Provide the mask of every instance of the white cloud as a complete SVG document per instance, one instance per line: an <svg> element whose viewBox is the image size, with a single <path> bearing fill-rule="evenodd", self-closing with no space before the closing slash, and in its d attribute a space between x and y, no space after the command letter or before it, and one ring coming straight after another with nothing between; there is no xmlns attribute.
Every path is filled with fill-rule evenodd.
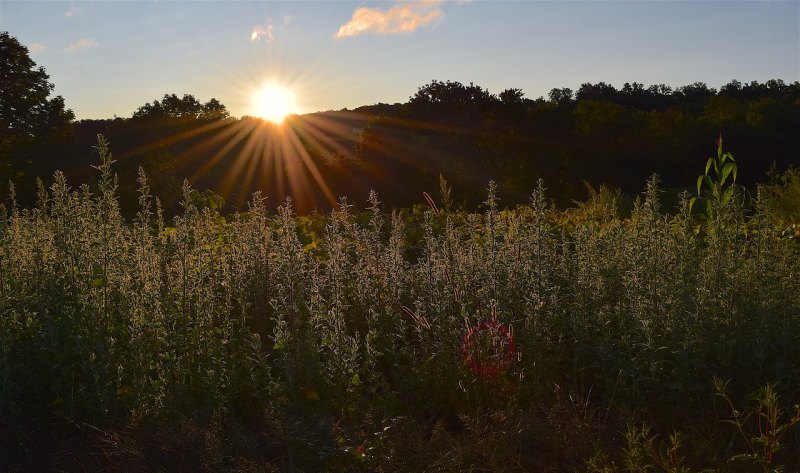
<svg viewBox="0 0 800 473"><path fill-rule="evenodd" d="M267 19L264 25L257 25L252 28L250 36L251 42L260 42L263 38L269 43L273 42L277 36L281 35L294 20L294 16L287 13L277 25L273 22L272 18L267 18Z"/></svg>
<svg viewBox="0 0 800 473"><path fill-rule="evenodd" d="M43 45L38 43L33 43L28 46L30 53L34 54L42 51L47 48Z"/></svg>
<svg viewBox="0 0 800 473"><path fill-rule="evenodd" d="M75 16L79 13L79 7L76 5L72 5L64 14L64 16L71 18Z"/></svg>
<svg viewBox="0 0 800 473"><path fill-rule="evenodd" d="M273 27L272 20L268 18L267 24L264 26L258 25L253 28L250 38L251 42L258 42L264 37L266 37L267 42L274 42Z"/></svg>
<svg viewBox="0 0 800 473"><path fill-rule="evenodd" d="M69 53L74 53L78 51L98 46L97 43L94 39L83 38L70 45L64 50Z"/></svg>
<svg viewBox="0 0 800 473"><path fill-rule="evenodd" d="M359 7L354 11L350 20L339 28L335 36L338 39L355 36L365 33L383 34L381 35L408 33L415 31L419 27L437 23L443 16L443 11L438 7L442 4L442 0L416 0L408 2L399 3L385 11L367 7Z"/></svg>

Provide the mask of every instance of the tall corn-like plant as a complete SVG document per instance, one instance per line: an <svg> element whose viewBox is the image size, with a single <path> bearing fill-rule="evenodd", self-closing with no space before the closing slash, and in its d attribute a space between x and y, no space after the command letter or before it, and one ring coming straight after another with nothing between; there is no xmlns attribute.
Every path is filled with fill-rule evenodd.
<svg viewBox="0 0 800 473"><path fill-rule="evenodd" d="M737 166L732 154L723 150L723 140L721 134L717 141L717 158L712 157L708 159L705 168L704 174L699 176L696 184L698 196L690 199L690 211L696 201L701 201L704 205L706 217L711 218L723 207L729 203L734 194L735 184L737 176ZM726 189L725 184L731 178L731 184ZM708 172L713 169L714 173L713 178ZM702 195L705 188L705 196Z"/></svg>

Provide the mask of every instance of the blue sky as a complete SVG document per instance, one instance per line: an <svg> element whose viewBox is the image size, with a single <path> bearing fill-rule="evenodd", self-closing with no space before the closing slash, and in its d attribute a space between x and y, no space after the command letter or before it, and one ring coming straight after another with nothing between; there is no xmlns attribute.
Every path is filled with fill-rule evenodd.
<svg viewBox="0 0 800 473"><path fill-rule="evenodd" d="M791 82L800 80L800 1L590 1L388 1L380 2L164 1L0 1L0 27L31 49L33 59L47 70L56 91L79 118L129 117L137 107L169 93L190 93L203 102L215 96L236 116L250 113L252 93L264 82L277 81L294 89L300 113L386 102L403 102L431 79L473 82L496 93L510 87L521 88L530 99L545 95L554 87L578 88L582 82L606 81L620 88L624 82L661 83L679 87L699 80L717 88L733 79L745 82L775 78Z"/></svg>

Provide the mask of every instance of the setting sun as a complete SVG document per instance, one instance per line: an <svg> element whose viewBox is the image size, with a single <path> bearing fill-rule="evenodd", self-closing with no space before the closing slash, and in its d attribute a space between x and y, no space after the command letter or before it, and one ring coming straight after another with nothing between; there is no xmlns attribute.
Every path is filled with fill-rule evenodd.
<svg viewBox="0 0 800 473"><path fill-rule="evenodd" d="M288 114L296 113L296 106L294 93L285 87L275 83L270 83L263 86L253 94L252 103L252 113L261 118L277 124L281 123Z"/></svg>

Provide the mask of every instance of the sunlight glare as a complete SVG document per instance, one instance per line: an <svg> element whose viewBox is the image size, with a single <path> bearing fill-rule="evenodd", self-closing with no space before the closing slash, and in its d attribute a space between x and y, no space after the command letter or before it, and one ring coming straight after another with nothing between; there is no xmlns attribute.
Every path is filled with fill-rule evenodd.
<svg viewBox="0 0 800 473"><path fill-rule="evenodd" d="M263 86L254 93L252 100L253 114L256 116L274 123L278 124L282 123L286 116L290 114L296 113L296 105L293 91L277 83L268 83Z"/></svg>

